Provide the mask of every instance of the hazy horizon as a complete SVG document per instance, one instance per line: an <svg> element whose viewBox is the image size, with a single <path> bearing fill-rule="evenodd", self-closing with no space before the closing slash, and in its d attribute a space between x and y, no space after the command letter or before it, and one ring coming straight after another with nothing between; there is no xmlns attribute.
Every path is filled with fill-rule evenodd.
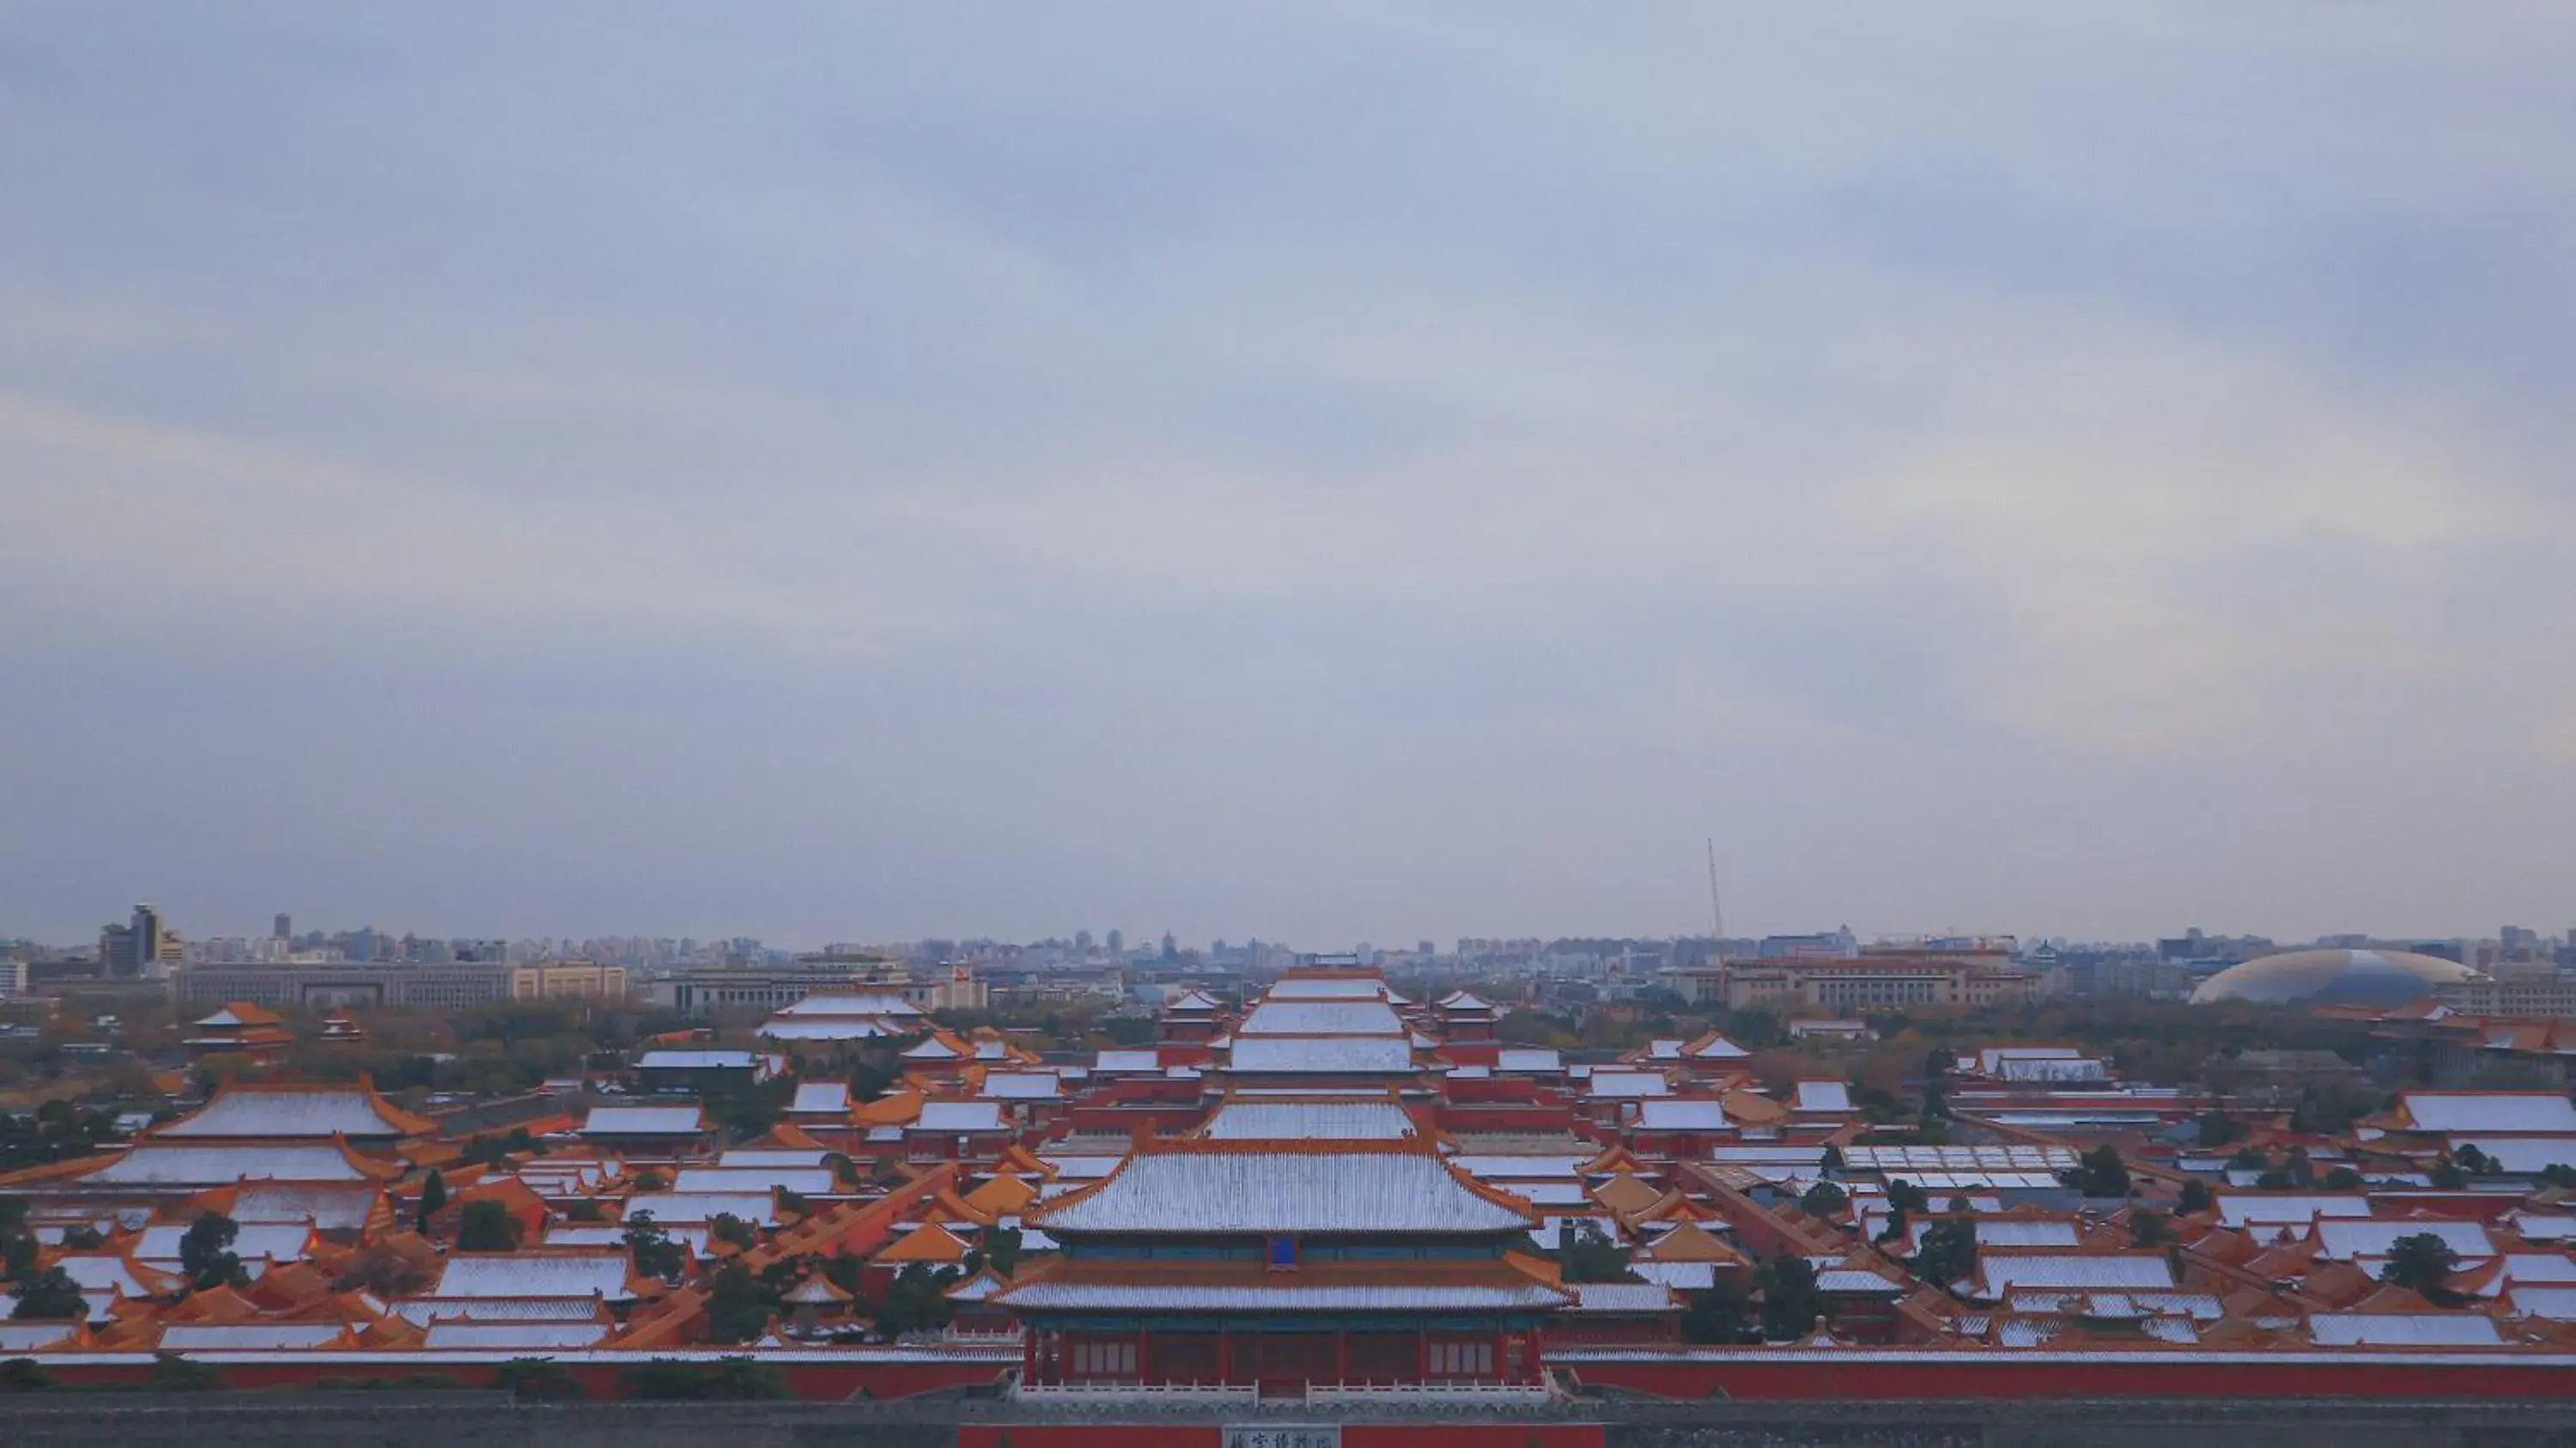
<svg viewBox="0 0 2576 1448"><path fill-rule="evenodd" d="M1716 6L744 7L660 15L621 5L107 7L33 2L0 17L0 934L72 943L149 899L191 936L263 930L268 916L465 936L752 933L782 943L1104 931L1400 946L1425 937L1706 933L1713 833L1733 932L1952 930L2137 940L2178 931L2471 935L2576 924L2576 406L2576 10L2550 6L1948 7L1832 14Z"/></svg>

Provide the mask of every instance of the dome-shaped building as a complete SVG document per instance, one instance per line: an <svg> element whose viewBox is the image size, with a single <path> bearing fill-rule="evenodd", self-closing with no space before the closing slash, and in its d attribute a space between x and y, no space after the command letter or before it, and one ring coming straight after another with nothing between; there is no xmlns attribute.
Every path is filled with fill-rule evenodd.
<svg viewBox="0 0 2576 1448"><path fill-rule="evenodd" d="M2479 972L2456 962L2411 952L2364 949L2320 949L2281 953L2240 963L2213 975L2199 985L2190 998L2195 1005L2237 999L2270 1004L2296 1001L2396 1005L2431 995L2438 986L2482 978Z"/></svg>

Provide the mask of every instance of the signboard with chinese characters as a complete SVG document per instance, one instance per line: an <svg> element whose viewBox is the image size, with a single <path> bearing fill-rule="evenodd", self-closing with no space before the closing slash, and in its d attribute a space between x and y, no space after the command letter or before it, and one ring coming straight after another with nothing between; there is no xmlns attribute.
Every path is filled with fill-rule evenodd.
<svg viewBox="0 0 2576 1448"><path fill-rule="evenodd" d="M1223 1429L1223 1448L1341 1448L1341 1429L1339 1425L1262 1424L1258 1425L1229 1425Z"/></svg>

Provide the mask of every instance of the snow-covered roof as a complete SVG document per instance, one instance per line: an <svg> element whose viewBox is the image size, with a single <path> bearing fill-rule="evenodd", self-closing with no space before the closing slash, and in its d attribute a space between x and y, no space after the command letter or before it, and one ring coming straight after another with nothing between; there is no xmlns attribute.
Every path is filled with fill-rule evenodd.
<svg viewBox="0 0 2576 1448"><path fill-rule="evenodd" d="M1147 1231L1193 1234L1294 1233L1469 1233L1526 1230L1531 1217L1454 1176L1438 1156L1410 1146L1376 1149L1373 1143L1309 1143L1263 1148L1247 1143L1181 1141L1137 1153L1099 1186L1046 1203L1031 1213L1031 1220L1052 1234Z"/></svg>
<svg viewBox="0 0 2576 1448"><path fill-rule="evenodd" d="M238 1223L309 1223L321 1231L351 1231L363 1229L377 1202L378 1190L372 1183L338 1186L315 1183L261 1183L240 1187L228 1215Z"/></svg>
<svg viewBox="0 0 2576 1448"><path fill-rule="evenodd" d="M2401 1108L2417 1130L2446 1133L2550 1133L2576 1136L2576 1105L2563 1093L2409 1091L2402 1094Z"/></svg>
<svg viewBox="0 0 2576 1448"><path fill-rule="evenodd" d="M1699 1132L1728 1130L1732 1125L1720 1101L1700 1099L1690 1100L1654 1099L1641 1102L1635 1125L1638 1130L1646 1132L1687 1131Z"/></svg>
<svg viewBox="0 0 2576 1448"><path fill-rule="evenodd" d="M862 1017L918 1018L923 1012L899 995L878 993L851 993L847 994L811 994L778 1010L773 1017L793 1019Z"/></svg>
<svg viewBox="0 0 2576 1448"><path fill-rule="evenodd" d="M847 1113L851 1108L848 1083L841 1081L800 1083L787 1110L792 1114L813 1114L834 1115Z"/></svg>
<svg viewBox="0 0 2576 1448"><path fill-rule="evenodd" d="M1239 1037L1229 1051L1228 1068L1237 1072L1337 1074L1394 1074L1414 1071L1412 1048L1404 1038L1377 1036L1318 1037L1271 1037Z"/></svg>
<svg viewBox="0 0 2576 1448"><path fill-rule="evenodd" d="M595 1345L614 1328L611 1324L577 1321L549 1322L542 1321L462 1322L441 1321L430 1325L423 1340L424 1350L463 1349L498 1350L527 1349L575 1349Z"/></svg>
<svg viewBox="0 0 2576 1448"><path fill-rule="evenodd" d="M2576 1287L2540 1286L2515 1286L2509 1294L2509 1307L2515 1315L2539 1318L2554 1321L2576 1321Z"/></svg>
<svg viewBox="0 0 2576 1448"><path fill-rule="evenodd" d="M2465 1147L2474 1147L2488 1158L2498 1170L2509 1173L2537 1175L2552 1166L2576 1166L2576 1136L2506 1136L2470 1135L2451 1137L2447 1145L2455 1155Z"/></svg>
<svg viewBox="0 0 2576 1448"><path fill-rule="evenodd" d="M603 1299L585 1296L475 1297L421 1296L394 1300L389 1306L392 1314L422 1327L436 1320L512 1321L598 1321Z"/></svg>
<svg viewBox="0 0 2576 1448"><path fill-rule="evenodd" d="M1854 1109L1846 1083L1832 1080L1799 1080L1796 1085L1792 1106L1796 1111L1824 1113L1848 1113Z"/></svg>
<svg viewBox="0 0 2576 1448"><path fill-rule="evenodd" d="M1040 1160L1055 1169L1058 1181L1088 1181L1107 1176L1124 1160L1124 1156L1080 1153L1062 1153L1049 1151L1040 1153Z"/></svg>
<svg viewBox="0 0 2576 1448"><path fill-rule="evenodd" d="M1453 1164L1481 1180L1499 1182L1579 1178L1581 1167L1596 1155L1479 1154L1469 1153L1452 1158Z"/></svg>
<svg viewBox="0 0 2576 1448"><path fill-rule="evenodd" d="M629 1260L624 1250L537 1250L491 1255L459 1255L446 1258L434 1288L424 1296L444 1298L488 1298L501 1299L598 1297L614 1301L628 1297Z"/></svg>
<svg viewBox="0 0 2576 1448"><path fill-rule="evenodd" d="M1718 1263L1691 1261L1668 1262L1650 1261L1636 1261L1629 1264L1629 1270L1636 1275L1671 1289L1683 1291L1704 1291L1714 1287Z"/></svg>
<svg viewBox="0 0 2576 1448"><path fill-rule="evenodd" d="M1602 1069L1591 1072L1586 1088L1592 1096L1629 1099L1667 1096L1670 1091L1669 1084L1660 1072L1644 1071L1618 1071Z"/></svg>
<svg viewBox="0 0 2576 1448"><path fill-rule="evenodd" d="M751 1050L710 1049L664 1049L645 1052L636 1062L637 1068L643 1070L665 1070L756 1069L761 1063L760 1056Z"/></svg>
<svg viewBox="0 0 2576 1448"><path fill-rule="evenodd" d="M1238 1038L1257 1036L1363 1036L1403 1034L1404 1024L1393 1009L1381 1000L1266 1001L1253 1009L1236 1030Z"/></svg>
<svg viewBox="0 0 2576 1448"><path fill-rule="evenodd" d="M1216 1140L1268 1139L1273 1140L1324 1139L1340 1140L1399 1139L1417 1134L1415 1124L1399 1105L1390 1100L1227 1100L1207 1123L1202 1134Z"/></svg>
<svg viewBox="0 0 2576 1448"><path fill-rule="evenodd" d="M1102 1050L1097 1055L1093 1071L1104 1074L1122 1073L1143 1074L1158 1074L1161 1068L1157 1053L1152 1050Z"/></svg>
<svg viewBox="0 0 2576 1448"><path fill-rule="evenodd" d="M1492 1004L1466 990L1459 990L1441 998L1436 1003L1438 1008L1449 1013L1468 1013L1491 1012L1496 1009Z"/></svg>
<svg viewBox="0 0 2576 1448"><path fill-rule="evenodd" d="M2397 1242L2406 1237L2429 1234L2437 1237L2461 1259L2479 1259L2496 1256L2498 1249L2482 1224L2473 1220L2423 1219L2398 1221L2319 1218L2313 1223L2321 1258L2338 1261L2360 1258L2382 1258L2391 1255Z"/></svg>
<svg viewBox="0 0 2576 1448"><path fill-rule="evenodd" d="M287 1181L366 1181L372 1179L336 1145L234 1146L161 1144L157 1138L146 1138L113 1161L78 1178L85 1183L109 1185L225 1185L252 1179Z"/></svg>
<svg viewBox="0 0 2576 1448"><path fill-rule="evenodd" d="M279 1224L239 1224L235 1241L226 1248L248 1266L269 1258L283 1262L306 1258L312 1229L301 1223ZM147 1227L131 1249L135 1260L162 1270L177 1271L182 1263L181 1244L191 1224L171 1223Z"/></svg>
<svg viewBox="0 0 2576 1448"><path fill-rule="evenodd" d="M637 1106L595 1107L590 1110L581 1129L582 1134L619 1136L696 1135L708 1129L700 1106L693 1104L684 1106Z"/></svg>
<svg viewBox="0 0 2576 1448"><path fill-rule="evenodd" d="M1379 999L1392 999L1392 993L1381 977L1286 977L1276 982L1264 994L1265 1001Z"/></svg>
<svg viewBox="0 0 2576 1448"><path fill-rule="evenodd" d="M833 1170L822 1167L767 1167L726 1164L718 1166L682 1166L673 1187L680 1193L749 1193L782 1190L809 1197L830 1194L839 1186Z"/></svg>
<svg viewBox="0 0 2576 1448"><path fill-rule="evenodd" d="M338 1134L351 1137L399 1137L420 1130L422 1126L389 1117L374 1093L359 1087L320 1089L305 1087L279 1089L233 1086L222 1090L201 1109L154 1132L155 1140L185 1140L215 1138L326 1139Z"/></svg>
<svg viewBox="0 0 2576 1448"><path fill-rule="evenodd" d="M2075 1149L2062 1146L1911 1146L1851 1146L1844 1151L1847 1166L1853 1170L1876 1170L1892 1175L1925 1172L2053 1172L2073 1170L2080 1164Z"/></svg>
<svg viewBox="0 0 2576 1448"><path fill-rule="evenodd" d="M2175 1285L2170 1264L2162 1253L2022 1253L1981 1251L1977 1261L1979 1296L1990 1299L2019 1288L2047 1288L2093 1290L2171 1290Z"/></svg>
<svg viewBox="0 0 2576 1448"><path fill-rule="evenodd" d="M1053 1071L1026 1071L1022 1072L993 1072L986 1076L978 1092L982 1097L1009 1100L1055 1099L1063 1095L1062 1079Z"/></svg>
<svg viewBox="0 0 2576 1448"><path fill-rule="evenodd" d="M908 1127L910 1131L927 1134L1001 1131L1009 1128L1001 1117L1002 1107L999 1102L984 1100L971 1101L937 1101L925 1103L918 1118Z"/></svg>
<svg viewBox="0 0 2576 1448"><path fill-rule="evenodd" d="M630 1198L624 1219L632 1223L639 1213L650 1212L657 1224L703 1225L728 1215L754 1225L770 1225L776 1221L775 1198L768 1192L673 1192L639 1194Z"/></svg>
<svg viewBox="0 0 2576 1448"><path fill-rule="evenodd" d="M1554 1049L1532 1048L1503 1048L1497 1053L1496 1067L1500 1072L1526 1074L1548 1074L1564 1070L1560 1053Z"/></svg>
<svg viewBox="0 0 2576 1448"><path fill-rule="evenodd" d="M1972 1224L1976 1242L1981 1250L2000 1248L2079 1248L2082 1244L2080 1224L2070 1218L1994 1216L1963 1218ZM1908 1220L1905 1253L1920 1252L1923 1237L1934 1223L1918 1215Z"/></svg>
<svg viewBox="0 0 2576 1448"><path fill-rule="evenodd" d="M158 1346L164 1351L235 1349L260 1350L292 1350L320 1348L338 1341L346 1330L340 1321L303 1322L175 1323L163 1328Z"/></svg>
<svg viewBox="0 0 2576 1448"><path fill-rule="evenodd" d="M907 1027L878 1018L808 1018L800 1020L769 1020L759 1028L758 1035L763 1039L781 1041L835 1042L876 1039L909 1033Z"/></svg>
<svg viewBox="0 0 2576 1448"><path fill-rule="evenodd" d="M2097 1059L2049 1057L2008 1057L1999 1062L1994 1072L1998 1079L2011 1082L2101 1082L2110 1079L2106 1064Z"/></svg>
<svg viewBox="0 0 2576 1448"><path fill-rule="evenodd" d="M2369 1218L2372 1209L2366 1196L2356 1194L2247 1193L2230 1191L2215 1194L2215 1205L2224 1226L2241 1229L2251 1223L2303 1224L2320 1217Z"/></svg>
<svg viewBox="0 0 2576 1448"><path fill-rule="evenodd" d="M1034 1281L1008 1289L1001 1300L1012 1309L1218 1311L1443 1311L1557 1307L1565 1301L1565 1294L1538 1281L1467 1284L1390 1282L1376 1285L1301 1285L1293 1274L1283 1274L1275 1284L1191 1284Z"/></svg>
<svg viewBox="0 0 2576 1448"><path fill-rule="evenodd" d="M0 1351L23 1352L38 1350L67 1342L79 1329L79 1324L69 1321L0 1321Z"/></svg>
<svg viewBox="0 0 2576 1448"><path fill-rule="evenodd" d="M2312 1342L2328 1346L2495 1346L2503 1341L2492 1319L2482 1314L2463 1312L2407 1313L2355 1313L2314 1313L2308 1323Z"/></svg>

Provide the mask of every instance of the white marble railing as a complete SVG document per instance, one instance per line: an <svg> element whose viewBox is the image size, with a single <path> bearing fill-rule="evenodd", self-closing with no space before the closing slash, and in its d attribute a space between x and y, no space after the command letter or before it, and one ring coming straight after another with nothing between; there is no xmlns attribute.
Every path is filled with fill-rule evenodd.
<svg viewBox="0 0 2576 1448"><path fill-rule="evenodd" d="M1417 1402L1449 1402L1503 1404L1536 1404L1550 1401L1553 1393L1547 1385L1476 1382L1364 1382L1306 1385L1303 1396L1308 1403ZM1117 1401L1252 1403L1260 1401L1260 1389L1250 1384L1081 1382L1037 1385L1017 1384L1013 1395L1026 1402L1097 1403Z"/></svg>
<svg viewBox="0 0 2576 1448"><path fill-rule="evenodd" d="M1390 1383L1312 1384L1307 1389L1307 1401L1318 1403L1342 1401L1448 1401L1499 1403L1541 1403L1551 1400L1551 1390L1547 1385L1474 1382L1394 1382Z"/></svg>
<svg viewBox="0 0 2576 1448"><path fill-rule="evenodd" d="M1249 1384L1080 1382L1036 1385L1021 1383L1014 1389L1015 1397L1029 1401L1096 1402L1125 1400L1231 1402L1252 1403L1258 1400L1258 1389Z"/></svg>

